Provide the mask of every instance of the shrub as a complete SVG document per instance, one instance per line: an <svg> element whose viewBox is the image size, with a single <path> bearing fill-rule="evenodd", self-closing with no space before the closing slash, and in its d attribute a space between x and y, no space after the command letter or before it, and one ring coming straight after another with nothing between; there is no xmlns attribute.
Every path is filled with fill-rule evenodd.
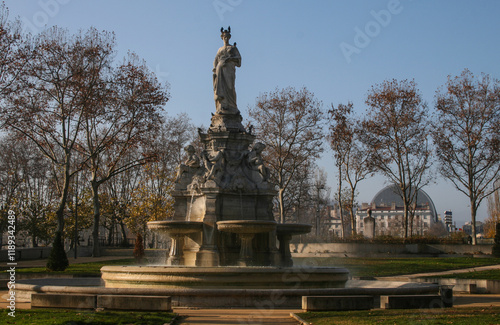
<svg viewBox="0 0 500 325"><path fill-rule="evenodd" d="M142 234L137 234L135 245L134 249L133 254L135 258L138 263L141 263L143 259L145 254L144 251L143 239L141 235Z"/></svg>
<svg viewBox="0 0 500 325"><path fill-rule="evenodd" d="M62 237L61 232L57 231L55 237L51 252L47 263L46 268L50 271L64 271L69 265L67 257L62 241Z"/></svg>
<svg viewBox="0 0 500 325"><path fill-rule="evenodd" d="M492 248L492 255L496 257L500 257L500 223L497 223L496 226L496 233L494 239L494 244Z"/></svg>

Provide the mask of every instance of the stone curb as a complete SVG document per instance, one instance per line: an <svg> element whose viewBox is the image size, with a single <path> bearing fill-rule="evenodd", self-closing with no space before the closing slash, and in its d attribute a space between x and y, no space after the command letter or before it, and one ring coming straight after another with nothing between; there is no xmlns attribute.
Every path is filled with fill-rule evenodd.
<svg viewBox="0 0 500 325"><path fill-rule="evenodd" d="M290 317L294 319L300 323L300 325L309 325L312 323L309 323L304 320L296 314L294 313L290 313Z"/></svg>
<svg viewBox="0 0 500 325"><path fill-rule="evenodd" d="M176 313L173 314L175 314L171 321L170 321L169 325L173 325L177 323L176 322L180 319L181 319L180 315Z"/></svg>

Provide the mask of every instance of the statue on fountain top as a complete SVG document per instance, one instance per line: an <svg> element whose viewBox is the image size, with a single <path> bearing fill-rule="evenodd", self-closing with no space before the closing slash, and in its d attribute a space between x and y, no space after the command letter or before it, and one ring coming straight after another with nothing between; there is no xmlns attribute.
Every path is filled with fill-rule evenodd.
<svg viewBox="0 0 500 325"><path fill-rule="evenodd" d="M221 38L225 44L218 50L214 61L213 76L214 97L216 108L216 113L223 114L239 114L236 101L235 81L236 75L236 67L241 67L241 57L235 43L232 45L228 44L231 37L231 30L229 26L227 30L221 29Z"/></svg>

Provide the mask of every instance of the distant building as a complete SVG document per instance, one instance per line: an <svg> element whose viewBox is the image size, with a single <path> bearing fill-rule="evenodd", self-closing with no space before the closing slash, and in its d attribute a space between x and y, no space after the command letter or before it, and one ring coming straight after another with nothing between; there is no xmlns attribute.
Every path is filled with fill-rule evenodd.
<svg viewBox="0 0 500 325"><path fill-rule="evenodd" d="M341 237L343 236L342 231L342 221L339 215L338 205L336 203L335 205L331 205L329 211L329 232L335 237ZM344 211L343 215L346 215L348 211ZM344 217L344 221L348 218Z"/></svg>
<svg viewBox="0 0 500 325"><path fill-rule="evenodd" d="M484 233L484 223L480 221L476 221L476 234L478 237L482 237ZM467 234L468 235L472 235L472 223L470 222L466 222L465 225L462 226L463 232Z"/></svg>
<svg viewBox="0 0 500 325"><path fill-rule="evenodd" d="M386 235L395 236L404 237L404 214L403 201L398 193L398 188L392 185L386 187L377 193L370 204L366 203L362 204L361 209L358 209L356 216L357 232L362 235L364 230L363 220L367 215L368 208L371 210L372 216L375 220L375 236ZM413 229L413 234L418 235L424 235L438 220L438 216L433 202L429 196L423 190L419 190L417 197L417 203L414 209L415 213L413 221L413 227L409 226L408 230Z"/></svg>
<svg viewBox="0 0 500 325"><path fill-rule="evenodd" d="M449 233L454 231L453 221L452 212L453 211L448 210L444 212L444 222L446 229Z"/></svg>

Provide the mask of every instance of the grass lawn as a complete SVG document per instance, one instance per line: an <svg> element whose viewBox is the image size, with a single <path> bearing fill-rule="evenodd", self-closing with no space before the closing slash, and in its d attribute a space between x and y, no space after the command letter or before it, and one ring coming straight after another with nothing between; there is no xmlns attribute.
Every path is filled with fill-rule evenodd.
<svg viewBox="0 0 500 325"><path fill-rule="evenodd" d="M297 314L306 321L315 325L325 325L329 324L344 325L352 324L356 325L375 324L389 325L398 324L462 324L467 325L482 324L500 324L500 307L489 307L479 308L458 308L436 309L386 310L354 311L334 312L310 312Z"/></svg>
<svg viewBox="0 0 500 325"><path fill-rule="evenodd" d="M86 263L78 263L72 264L64 271L59 271L51 272L47 271L45 267L21 268L16 268L16 273L21 274L31 274L35 273L54 274L66 274L77 275L96 276L100 276L100 269L105 265L136 265L136 261L132 258L133 259L123 259L107 261L96 262Z"/></svg>
<svg viewBox="0 0 500 325"><path fill-rule="evenodd" d="M380 258L360 258L318 257L311 258L308 257L304 258L294 258L295 265L334 266L348 268L352 276L359 277L371 277L390 276L428 272L433 272L459 269L470 268L480 266L500 264L500 258L484 258L462 257L448 257L440 258L436 257L392 258L388 257Z"/></svg>
<svg viewBox="0 0 500 325"><path fill-rule="evenodd" d="M9 310L5 309L0 312L1 324L49 324L54 325L58 324L73 325L87 324L102 325L127 324L161 325L170 323L174 315L173 313L161 312L154 312L104 311L100 312L79 310L47 309L16 310L15 318L8 316Z"/></svg>
<svg viewBox="0 0 500 325"><path fill-rule="evenodd" d="M500 270L489 270L485 271L481 271L462 273L450 274L448 275L434 276L431 278L448 278L463 279L484 280L500 280Z"/></svg>
<svg viewBox="0 0 500 325"><path fill-rule="evenodd" d="M317 257L294 258L295 265L322 266L333 266L348 268L352 276L359 277L370 277L389 276L418 273L441 271L468 268L480 266L500 264L500 258L447 257L445 258L425 257L405 258L393 258L387 257L383 258ZM68 269L62 272L47 272L44 267L32 268L20 268L16 269L16 273L40 273L63 274L94 276L100 276L100 267L107 265L137 265L134 259L121 259L117 260L86 263L71 264Z"/></svg>

